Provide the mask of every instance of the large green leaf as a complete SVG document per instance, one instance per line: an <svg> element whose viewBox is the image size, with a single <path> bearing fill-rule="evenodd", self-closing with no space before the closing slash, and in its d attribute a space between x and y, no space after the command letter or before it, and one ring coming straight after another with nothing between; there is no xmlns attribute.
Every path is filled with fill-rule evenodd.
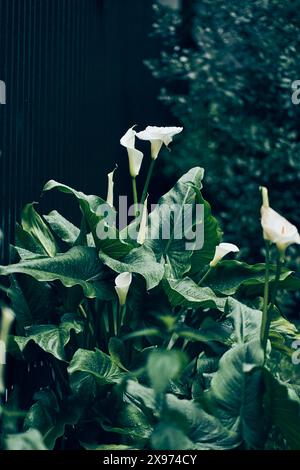
<svg viewBox="0 0 300 470"><path fill-rule="evenodd" d="M158 285L164 274L164 269L162 264L158 263L152 250L145 246L141 246L141 247L133 249L129 254L120 260L113 259L104 253L100 251L99 256L102 262L107 266L118 273L127 272L137 273L144 277L148 289L151 289Z"/></svg>
<svg viewBox="0 0 300 470"><path fill-rule="evenodd" d="M110 357L98 349L94 351L78 349L72 359L68 368L69 375L77 374L78 373L89 376L99 385L107 385L119 382L124 377L124 372L112 361Z"/></svg>
<svg viewBox="0 0 300 470"><path fill-rule="evenodd" d="M63 241L71 246L75 245L75 244L79 245L78 240L80 239L81 229L72 224L71 222L54 209L47 215L43 216L55 234L59 238ZM88 232L87 237L87 246L95 246L92 234Z"/></svg>
<svg viewBox="0 0 300 470"><path fill-rule="evenodd" d="M132 248L130 244L124 242L120 239L118 231L111 225L106 224L104 216L101 212L101 206L105 204L105 208L107 206L106 202L98 196L92 195L87 195L68 186L57 182L52 179L45 184L43 192L56 189L64 193L70 194L74 196L78 202L81 210L85 218L88 230L92 233L96 247L102 250L114 258L120 258L129 253ZM104 228L107 235L105 239L101 240L96 233L100 226ZM109 209L115 213L114 208Z"/></svg>
<svg viewBox="0 0 300 470"><path fill-rule="evenodd" d="M47 450L47 449L44 443L41 435L39 431L35 429L28 429L26 432L17 434L9 434L5 436L4 441L6 450L20 451L25 450Z"/></svg>
<svg viewBox="0 0 300 470"><path fill-rule="evenodd" d="M192 449L207 450L212 449L219 450L237 447L240 443L238 435L224 428L218 419L204 411L197 403L191 400L179 399L174 395L166 393L165 398L166 414L169 418L169 424L174 423L175 427L182 432L181 437L185 436L180 447L181 450L188 449ZM125 394L126 400L134 404L149 414L149 411L155 417L159 413L157 405L156 396L154 390L143 386L133 381L128 381ZM155 442L156 448L160 448L159 442L155 438Z"/></svg>
<svg viewBox="0 0 300 470"><path fill-rule="evenodd" d="M295 351L292 346L294 341L300 341L300 332L296 326L296 325L291 322L282 316L277 308L274 308L273 310L271 322L270 327L269 337L271 341L273 347L284 352L290 356L292 356Z"/></svg>
<svg viewBox="0 0 300 470"><path fill-rule="evenodd" d="M66 253L57 255L53 258L48 258L23 261L17 264L5 266L0 266L0 275L8 275L17 273L26 274L34 278L39 281L49 281L60 280L65 287L71 287L77 285L81 286L86 296L91 298L99 296L103 297L100 286L94 281L103 279L105 268L99 259L96 248L86 247L73 247Z"/></svg>
<svg viewBox="0 0 300 470"><path fill-rule="evenodd" d="M265 280L265 265L263 264L250 265L246 263L233 260L226 260L218 263L218 265L213 269L205 280L205 284L214 290L225 295L233 295L242 286L247 287L247 291L253 295L256 295L263 292L263 288ZM292 276L293 272L286 269L281 273L279 286L285 288L290 286L290 288L300 288L300 280ZM270 278L271 288L275 278L276 266L270 266Z"/></svg>
<svg viewBox="0 0 300 470"><path fill-rule="evenodd" d="M74 196L78 202L82 212L85 216L89 227L92 232L94 231L99 221L102 217L98 215L98 211L100 206L106 202L99 197L94 195L86 195L82 192L74 189L64 184L59 183L54 180L50 180L44 185L43 192L55 189L66 194L70 194Z"/></svg>
<svg viewBox="0 0 300 470"><path fill-rule="evenodd" d="M23 333L23 328L31 325L34 323L41 323L49 321L50 316L55 310L56 301L54 293L49 283L45 282L42 283L31 277L23 275L16 276L11 276L11 284L8 295L12 303L13 310L16 316L17 324L17 335L19 330Z"/></svg>
<svg viewBox="0 0 300 470"><path fill-rule="evenodd" d="M80 229L74 225L68 220L55 210L52 210L48 215L44 215L45 220L47 221L53 231L60 239L69 244L73 245L80 233Z"/></svg>
<svg viewBox="0 0 300 470"><path fill-rule="evenodd" d="M226 302L226 298L216 296L212 289L208 287L199 287L191 278L186 277L182 279L164 279L163 286L166 293L172 306L179 306L190 307L215 308L223 312Z"/></svg>
<svg viewBox="0 0 300 470"><path fill-rule="evenodd" d="M197 220L193 220L190 227L186 227L182 237L177 237L176 232L180 232L182 228L185 205L189 205L194 208L196 204L196 194L195 187L201 189L201 183L203 176L203 169L197 167L192 169L182 177L178 181L174 187L168 193L161 197L156 207L149 215L149 225L151 228L151 236L147 239L145 243L152 248L159 262L163 262L167 263L169 272L171 273L172 277L179 278L190 269L191 265L190 259L193 252L193 242L186 237L188 231L191 231L196 225L203 224L202 216L197 215ZM167 227L170 227L170 233L162 235ZM177 210L172 213L175 207Z"/></svg>
<svg viewBox="0 0 300 470"><path fill-rule="evenodd" d="M266 401L268 414L270 419L281 431L291 449L300 450L300 399L294 390L287 384L274 377L266 368L264 371L264 377L266 385Z"/></svg>
<svg viewBox="0 0 300 470"><path fill-rule="evenodd" d="M46 352L63 361L66 361L65 346L69 343L72 330L76 334L83 332L83 324L75 320L72 321L65 321L58 325L44 325L32 326L26 329L27 336L12 336L10 339L10 343L9 350L13 351L16 346L20 352L23 352L29 343L33 342Z"/></svg>
<svg viewBox="0 0 300 470"><path fill-rule="evenodd" d="M176 325L174 331L178 336L190 341L195 342L201 342L206 344L212 342L218 342L228 346L232 344L231 336L232 332L230 328L225 324L221 322L215 322L211 317L206 317L198 329L191 328L183 324Z"/></svg>
<svg viewBox="0 0 300 470"><path fill-rule="evenodd" d="M210 388L204 396L211 412L218 417L225 427L234 432L239 434L247 448L263 448L265 436L265 426L263 404L264 387L261 369L264 360L264 356L259 341L254 341L249 343L237 345L225 353L220 360L218 370L213 376Z"/></svg>
<svg viewBox="0 0 300 470"><path fill-rule="evenodd" d="M261 323L262 319L262 311L251 308L235 299L229 297L226 304L225 312L227 316L226 318L231 322L233 330L231 337L232 341L239 343L237 344L245 343L249 342L258 338L260 334Z"/></svg>
<svg viewBox="0 0 300 470"><path fill-rule="evenodd" d="M41 434L44 442L48 449L52 450L53 449L58 438L64 436L66 425L75 425L79 419L80 411L76 403L66 398L62 404L59 404L53 391L47 390L42 390L44 391L37 392L34 397L35 403L32 405L27 414L24 421L24 429L35 427Z"/></svg>
<svg viewBox="0 0 300 470"><path fill-rule="evenodd" d="M21 222L23 230L30 234L35 241L40 245L42 252L46 255L51 257L55 256L57 252L57 248L55 240L50 230L39 214L34 210L34 204L27 204L22 211Z"/></svg>
<svg viewBox="0 0 300 470"><path fill-rule="evenodd" d="M212 216L210 204L203 198L201 193L199 189L196 190L197 196L197 204L203 204L204 208L204 240L203 247L199 250L195 250L192 256L191 261L191 269L188 275L193 277L203 270L204 267L213 259L215 252L216 246L220 243L222 236L222 231L216 218Z"/></svg>

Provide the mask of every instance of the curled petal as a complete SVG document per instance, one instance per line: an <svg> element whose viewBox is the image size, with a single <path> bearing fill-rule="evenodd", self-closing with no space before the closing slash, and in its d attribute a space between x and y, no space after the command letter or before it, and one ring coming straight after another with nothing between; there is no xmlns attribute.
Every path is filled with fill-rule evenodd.
<svg viewBox="0 0 300 470"><path fill-rule="evenodd" d="M125 305L127 296L132 280L132 273L126 272L119 274L115 279L115 289L119 299L119 302L121 306Z"/></svg>
<svg viewBox="0 0 300 470"><path fill-rule="evenodd" d="M217 265L219 261L229 253L232 252L238 252L239 248L235 245L230 243L220 243L216 248L214 257L212 261L210 262L210 266L213 267Z"/></svg>
<svg viewBox="0 0 300 470"><path fill-rule="evenodd" d="M174 135L178 134L178 133L182 132L183 128L181 127L167 127L147 126L146 129L136 134L137 137L142 140L146 140L151 142L151 155L152 159L156 159L160 150L162 145L168 146L173 139Z"/></svg>
<svg viewBox="0 0 300 470"><path fill-rule="evenodd" d="M139 174L143 158L143 153L135 148L135 139L136 133L133 128L130 128L124 135L120 140L120 144L126 148L127 150L129 162L129 169L131 177L135 177Z"/></svg>
<svg viewBox="0 0 300 470"><path fill-rule="evenodd" d="M275 244L280 252L285 252L288 246L292 244L300 244L300 236L297 228L286 219L270 207L266 207L262 206L261 211L261 221L263 232L264 239L269 241Z"/></svg>
<svg viewBox="0 0 300 470"><path fill-rule="evenodd" d="M141 246L145 241L147 233L147 224L148 212L147 208L148 196L145 200L142 215L141 220L140 227L137 239L137 244L138 242Z"/></svg>

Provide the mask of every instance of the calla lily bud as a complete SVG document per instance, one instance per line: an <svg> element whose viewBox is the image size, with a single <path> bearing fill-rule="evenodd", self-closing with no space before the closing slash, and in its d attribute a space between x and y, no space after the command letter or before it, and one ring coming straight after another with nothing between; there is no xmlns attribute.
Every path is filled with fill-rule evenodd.
<svg viewBox="0 0 300 470"><path fill-rule="evenodd" d="M108 173L107 178L108 176L108 184L107 197L106 202L113 207L114 191L114 185L113 176L116 169L116 167L112 172Z"/></svg>
<svg viewBox="0 0 300 470"><path fill-rule="evenodd" d="M115 289L118 296L120 305L123 306L125 305L127 296L132 280L132 273L126 272L125 272L118 275L115 280Z"/></svg>
<svg viewBox="0 0 300 470"><path fill-rule="evenodd" d="M120 144L126 148L127 150L129 162L129 169L131 177L135 178L139 174L143 158L143 153L135 148L135 139L136 133L133 128L130 128L120 140Z"/></svg>
<svg viewBox="0 0 300 470"><path fill-rule="evenodd" d="M138 133L136 135L139 139L143 140L150 141L151 145L151 157L154 161L158 156L159 152L163 144L168 147L169 143L172 142L174 135L178 134L178 133L182 132L183 128L181 127L166 127L148 126L145 130Z"/></svg>
<svg viewBox="0 0 300 470"><path fill-rule="evenodd" d="M147 233L147 224L148 212L147 208L148 196L147 197L145 200L143 208L142 215L139 232L138 234L137 241L141 246L145 241Z"/></svg>
<svg viewBox="0 0 300 470"><path fill-rule="evenodd" d="M269 207L269 206L268 189L266 187L262 187L260 188L262 193L263 207Z"/></svg>
<svg viewBox="0 0 300 470"><path fill-rule="evenodd" d="M231 252L238 252L239 248L235 245L230 243L220 243L216 248L214 257L210 264L211 267L215 267L221 259Z"/></svg>
<svg viewBox="0 0 300 470"><path fill-rule="evenodd" d="M265 199L263 190L265 189L265 194L267 194L267 189L262 187L263 203L261 210L261 223L263 230L263 236L265 240L275 244L283 259L286 250L289 245L294 244L300 244L300 236L297 228L286 219L266 204L266 199Z"/></svg>
<svg viewBox="0 0 300 470"><path fill-rule="evenodd" d="M8 338L9 332L15 317L11 309L5 306L2 310L2 316L0 336L0 394L3 394L5 392L4 375L4 366L6 362L6 346Z"/></svg>

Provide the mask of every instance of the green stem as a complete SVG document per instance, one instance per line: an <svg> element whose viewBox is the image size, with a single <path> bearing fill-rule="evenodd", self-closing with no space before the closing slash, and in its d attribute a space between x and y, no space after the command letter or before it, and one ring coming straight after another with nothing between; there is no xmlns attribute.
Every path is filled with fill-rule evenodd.
<svg viewBox="0 0 300 470"><path fill-rule="evenodd" d="M272 291L270 306L270 310L272 311L274 307L275 303L280 280L281 268L283 263L279 254L277 261L276 272L273 290Z"/></svg>
<svg viewBox="0 0 300 470"><path fill-rule="evenodd" d="M151 158L151 162L148 171L144 187L141 200L141 204L143 205L147 196L149 186L153 171L155 163L156 160L152 159Z"/></svg>
<svg viewBox="0 0 300 470"><path fill-rule="evenodd" d="M126 304L122 306L120 304L119 309L118 327L118 333L120 333L123 325L126 314Z"/></svg>
<svg viewBox="0 0 300 470"><path fill-rule="evenodd" d="M138 213L138 197L137 193L136 178L134 177L132 177L132 181L133 199L135 211L135 214L137 217Z"/></svg>
<svg viewBox="0 0 300 470"><path fill-rule="evenodd" d="M113 305L113 322L113 326L114 336L118 336L118 328L119 310L119 304L117 305Z"/></svg>
<svg viewBox="0 0 300 470"><path fill-rule="evenodd" d="M203 284L203 283L209 275L210 274L213 267L211 266L210 266L207 271L204 275L199 281L197 284L199 286Z"/></svg>
<svg viewBox="0 0 300 470"><path fill-rule="evenodd" d="M270 256L270 248L269 243L270 242L266 241L265 248L266 248L265 261L266 266L265 273L264 293L263 308L262 320L261 329L261 343L264 350L265 352L268 336L268 315L269 293L269 288Z"/></svg>
<svg viewBox="0 0 300 470"><path fill-rule="evenodd" d="M175 344L177 340L179 337L176 333L172 333L171 337L167 346L166 347L167 350L171 350Z"/></svg>
<svg viewBox="0 0 300 470"><path fill-rule="evenodd" d="M276 272L273 291L272 292L270 304L267 310L264 336L262 340L262 344L265 352L266 348L267 342L269 336L269 332L272 318L272 315L276 299L276 296L278 289L280 279L281 269L281 265L282 265L281 261L280 256L278 256L277 263Z"/></svg>
<svg viewBox="0 0 300 470"><path fill-rule="evenodd" d="M91 339L95 341L96 342L95 334L93 326L93 322L90 315L88 314L82 304L79 305L79 310L86 320L87 322L88 327L91 337Z"/></svg>

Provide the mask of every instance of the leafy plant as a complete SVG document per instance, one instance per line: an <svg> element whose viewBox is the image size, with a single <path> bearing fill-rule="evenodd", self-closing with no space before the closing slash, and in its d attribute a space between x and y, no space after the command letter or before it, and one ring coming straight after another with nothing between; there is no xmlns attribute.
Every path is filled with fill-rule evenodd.
<svg viewBox="0 0 300 470"><path fill-rule="evenodd" d="M41 217L32 203L25 207L18 227L16 243L12 250L15 263L0 267L0 275L10 277L10 287L4 290L15 315L14 334L5 340L14 386L1 410L1 442L3 448L66 449L74 448L97 449L264 449L274 429L282 434L286 448L300 449L299 385L296 372L287 382L279 365L284 359L296 370L292 363L293 343L300 335L295 325L286 320L276 305L276 291L281 290L297 290L300 280L289 269L268 264L251 265L233 260L222 261L217 255L222 231L201 194L203 170L197 166L184 175L167 194L163 196L147 218L145 227L138 211L128 227L120 231L103 216L105 201L97 196L84 194L53 180L45 185L44 191L57 190L76 199L82 214L82 225L78 227L56 211ZM167 219L166 211L175 201L181 215L185 203L204 206L201 218L193 215L187 233L199 226L205 230L202 248L191 244L189 237L179 239L175 237L178 218L174 215ZM133 230L146 233L141 244L132 236ZM169 238L165 239L162 234L167 222L171 224ZM106 228L107 239L99 238L99 231ZM271 299L266 294L266 285L273 294Z"/></svg>
<svg viewBox="0 0 300 470"><path fill-rule="evenodd" d="M256 261L260 260L260 245L257 235L259 224L256 214L260 204L257 186L263 184L269 187L278 210L284 212L296 225L300 223L298 207L300 166L299 147L300 138L298 125L300 108L292 102L293 82L299 79L300 71L296 52L299 48L299 0L292 2L283 2L279 0L233 0L229 3L222 0L189 0L182 2L182 11L155 4L156 13L152 31L161 44L161 55L148 61L154 76L158 78L161 85L160 99L170 108L178 120L186 129L185 137L179 140L170 158L166 155L163 171L167 178L178 176L192 166L201 165L206 169L206 184L205 191L218 213L220 221L228 239L234 238L238 244L243 245L244 256Z"/></svg>

